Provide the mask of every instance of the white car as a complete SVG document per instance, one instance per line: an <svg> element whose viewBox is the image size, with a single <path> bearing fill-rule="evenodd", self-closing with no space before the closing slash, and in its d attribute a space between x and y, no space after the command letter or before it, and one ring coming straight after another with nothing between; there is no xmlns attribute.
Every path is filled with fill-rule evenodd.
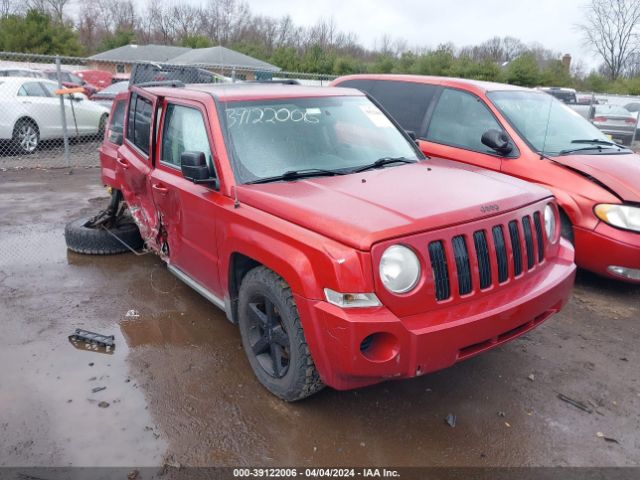
<svg viewBox="0 0 640 480"><path fill-rule="evenodd" d="M57 83L49 80L23 77L0 77L0 140L11 140L16 149L22 153L31 153L35 151L42 140L59 139L63 138L62 116L59 96L54 92L59 89ZM104 131L109 112L107 108L89 100L83 93L64 94L64 107L69 138L99 134Z"/></svg>

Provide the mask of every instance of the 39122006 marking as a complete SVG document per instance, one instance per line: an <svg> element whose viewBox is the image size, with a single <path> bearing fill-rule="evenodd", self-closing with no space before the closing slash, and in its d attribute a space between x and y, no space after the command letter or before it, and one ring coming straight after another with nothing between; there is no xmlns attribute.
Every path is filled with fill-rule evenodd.
<svg viewBox="0 0 640 480"><path fill-rule="evenodd" d="M298 471L294 468L237 468L233 470L233 477L236 478L287 478L293 478L298 476Z"/></svg>

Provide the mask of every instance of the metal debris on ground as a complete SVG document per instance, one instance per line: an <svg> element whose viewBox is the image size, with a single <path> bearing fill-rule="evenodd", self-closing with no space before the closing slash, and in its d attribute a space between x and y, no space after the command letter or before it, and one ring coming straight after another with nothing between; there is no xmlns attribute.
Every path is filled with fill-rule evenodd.
<svg viewBox="0 0 640 480"><path fill-rule="evenodd" d="M109 403L105 401L102 401L98 403L98 407L101 408L107 408L111 405Z"/></svg>
<svg viewBox="0 0 640 480"><path fill-rule="evenodd" d="M454 428L456 424L456 415L452 414L448 414L446 418L445 419L445 423L452 428Z"/></svg>
<svg viewBox="0 0 640 480"><path fill-rule="evenodd" d="M139 318L140 316L137 310L131 309L126 312L125 317L130 318Z"/></svg>
<svg viewBox="0 0 640 480"><path fill-rule="evenodd" d="M68 337L70 342L75 346L78 347L80 343L83 343L90 348L94 350L97 348L104 348L107 353L111 353L111 351L115 349L115 337L112 335L109 336L80 329L76 329L74 333Z"/></svg>
<svg viewBox="0 0 640 480"><path fill-rule="evenodd" d="M106 390L107 387L105 386L101 386L103 387L95 387L92 389L92 393L97 393L101 391Z"/></svg>
<svg viewBox="0 0 640 480"><path fill-rule="evenodd" d="M605 436L603 432L597 432L596 435L599 438L601 438L606 441L606 442L619 444L620 443L617 439L610 437Z"/></svg>
<svg viewBox="0 0 640 480"><path fill-rule="evenodd" d="M593 410L583 403L566 396L561 393L558 393L557 396L559 399L587 413L592 414Z"/></svg>
<svg viewBox="0 0 640 480"><path fill-rule="evenodd" d="M534 381L535 380L535 376L532 372L532 374L528 375L528 379L531 381Z"/></svg>

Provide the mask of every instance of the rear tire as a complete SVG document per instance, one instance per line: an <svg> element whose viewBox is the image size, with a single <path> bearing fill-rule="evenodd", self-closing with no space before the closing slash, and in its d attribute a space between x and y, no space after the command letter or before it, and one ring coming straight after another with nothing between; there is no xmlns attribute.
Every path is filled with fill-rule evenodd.
<svg viewBox="0 0 640 480"><path fill-rule="evenodd" d="M20 119L14 127L12 140L14 149L21 154L31 154L35 152L39 145L39 130L35 122L29 119Z"/></svg>
<svg viewBox="0 0 640 480"><path fill-rule="evenodd" d="M123 221L111 228L107 231L102 228L91 228L87 226L90 218L84 217L68 223L65 227L65 239L68 249L77 253L95 255L108 255L129 252L130 250L112 235L116 236L134 250L138 250L142 248L144 244L136 224L129 220Z"/></svg>
<svg viewBox="0 0 640 480"><path fill-rule="evenodd" d="M284 280L272 271L262 266L249 271L244 278L240 287L238 311L239 315L239 327L245 352L256 376L262 385L273 394L286 401L291 402L303 399L321 390L324 386L316 369L305 338L291 290Z"/></svg>

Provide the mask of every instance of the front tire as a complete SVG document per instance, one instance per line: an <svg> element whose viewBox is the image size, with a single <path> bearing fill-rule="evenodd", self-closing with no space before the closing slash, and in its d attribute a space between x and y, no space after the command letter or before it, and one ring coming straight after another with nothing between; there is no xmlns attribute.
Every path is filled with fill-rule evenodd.
<svg viewBox="0 0 640 480"><path fill-rule="evenodd" d="M305 338L291 290L284 280L266 267L257 267L247 273L240 286L238 312L239 316L239 327L244 349L253 370L260 383L273 394L288 402L300 400L321 390L324 386L316 369Z"/></svg>
<svg viewBox="0 0 640 480"><path fill-rule="evenodd" d="M19 153L26 154L31 154L35 152L39 145L39 130L36 124L32 120L26 119L21 119L15 125L13 133L13 143L14 147Z"/></svg>

